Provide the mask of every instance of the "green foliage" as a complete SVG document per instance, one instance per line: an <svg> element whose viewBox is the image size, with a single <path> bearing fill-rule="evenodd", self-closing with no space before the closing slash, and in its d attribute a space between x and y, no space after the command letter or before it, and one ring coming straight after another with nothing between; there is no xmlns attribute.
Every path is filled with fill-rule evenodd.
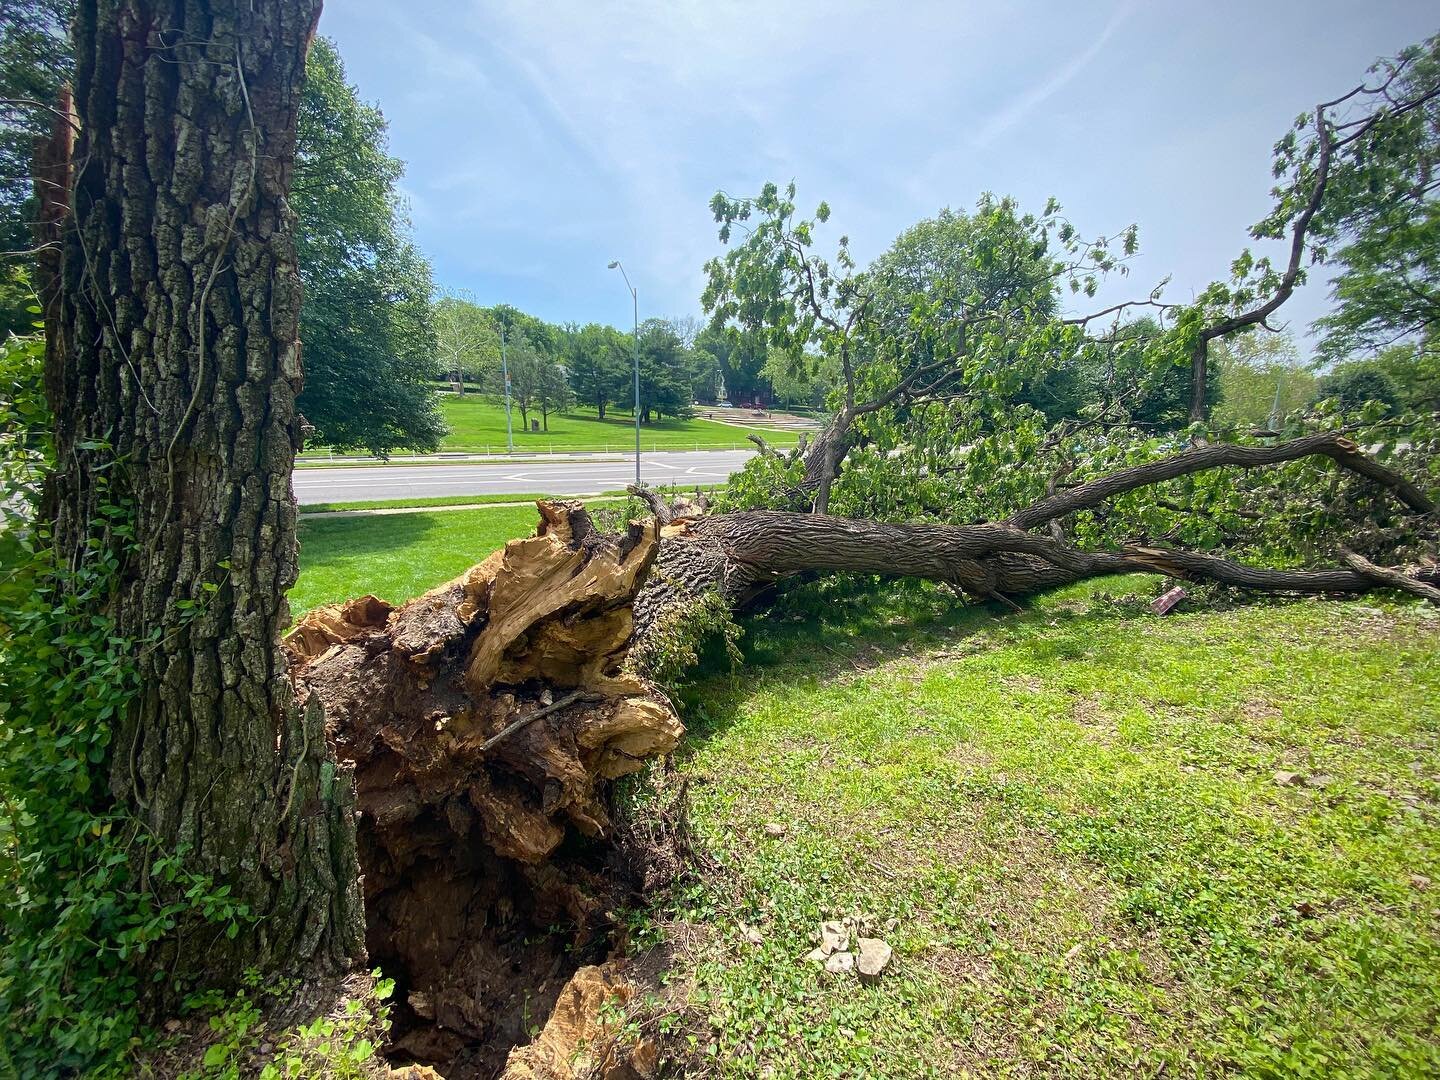
<svg viewBox="0 0 1440 1080"><path fill-rule="evenodd" d="M706 303L717 319L806 359L831 358L842 369L842 384L831 399L845 433L844 466L828 492L828 512L880 521L998 522L1054 490L1184 450L1187 435L1255 441L1254 428L1274 426L1282 436L1341 430L1426 488L1436 486L1435 426L1421 416L1385 417L1403 397L1378 368L1356 369L1320 390L1326 401L1310 406L1311 375L1298 371L1276 410L1274 371L1283 341L1255 328L1222 347L1208 371L1207 403L1214 404L1228 378L1238 397L1218 425L1190 428L1190 347L1208 321L1279 288L1278 272L1247 254L1237 260L1232 281L1190 306L1088 332L1089 321L1058 316L1060 288L1084 294L1134 250L1133 231L1085 242L1052 202L1041 216L1023 214L1011 200L984 198L970 216L947 212L908 231L864 273L850 266L843 239L833 262L811 254L822 213L807 221L796 215L793 185L782 193L772 185L757 200L714 200L723 241L733 223L747 222L744 242L711 263ZM1332 563L1340 540L1386 562L1423 553L1421 524L1367 484L1322 459L1253 472L1225 471L1201 474L1133 492L1064 525L1082 545L1102 549L1143 540L1291 565ZM804 509L817 500L815 487L802 487L801 463L768 458L751 461L723 498L725 506ZM1293 167L1291 179L1302 190L1310 163ZM1255 383L1267 391L1262 414Z"/></svg>
<svg viewBox="0 0 1440 1080"><path fill-rule="evenodd" d="M629 393L629 376L634 345L633 338L612 327L592 323L582 327L569 327L565 333L563 359L576 400L581 404L595 409L600 420L604 420L609 405L633 402L633 394Z"/></svg>
<svg viewBox="0 0 1440 1080"><path fill-rule="evenodd" d="M0 8L0 251L25 251L35 244L29 222L35 220L31 167L36 139L51 133L60 85L71 77L72 61L68 29L75 12L75 0L7 0ZM21 308L4 310L0 317L0 340L9 332L24 332L29 326ZM20 323L10 322L7 316L21 315Z"/></svg>
<svg viewBox="0 0 1440 1080"><path fill-rule="evenodd" d="M197 1066L181 1073L178 1080L236 1080L245 1075L265 1080L358 1080L375 1075L373 1064L390 1013L385 1001L392 995L395 983L372 971L373 986L361 996L344 997L334 1012L276 1033L266 1024L265 1011L268 1004L285 1002L299 987L293 980L282 980L274 985L263 985L257 973L247 972L239 989L229 1000L210 992L197 995L186 1004L192 1009L206 1014L211 1037Z"/></svg>
<svg viewBox="0 0 1440 1080"><path fill-rule="evenodd" d="M54 457L49 428L50 415L43 388L43 340L37 336L0 341L0 558L8 561L23 560L33 552L33 547L17 548L20 544L33 545L33 518L40 499L43 477Z"/></svg>
<svg viewBox="0 0 1440 1080"><path fill-rule="evenodd" d="M37 298L31 283L29 269L19 261L0 262L0 343L12 335L27 336L35 331L41 314Z"/></svg>
<svg viewBox="0 0 1440 1080"><path fill-rule="evenodd" d="M732 327L718 328L712 325L707 327L696 337L695 348L697 362L716 367L727 400L733 402L748 402L764 398L774 381L767 372L767 366L774 362L792 386L798 383L809 385L817 380L814 361L804 357L797 358L768 348L764 335L753 331L743 332Z"/></svg>
<svg viewBox="0 0 1440 1080"><path fill-rule="evenodd" d="M683 608L672 607L662 616L660 621L631 652L629 660L658 684L673 692L693 677L702 653L711 642L718 642L730 667L742 662L739 644L743 632L726 600L717 592L710 592Z"/></svg>
<svg viewBox="0 0 1440 1080"><path fill-rule="evenodd" d="M312 442L340 449L363 449L382 455L399 448L434 451L445 431L429 385L437 349L430 305L431 284L429 266L407 237L396 187L404 167L386 152L386 122L378 108L363 104L345 78L344 66L330 41L318 37L310 48L299 121L297 155L291 200L299 219L296 242L305 294L301 325L306 380L298 406L315 431Z"/></svg>
<svg viewBox="0 0 1440 1080"><path fill-rule="evenodd" d="M1399 391L1401 408L1410 413L1440 413L1440 350L1428 349L1422 344L1399 344L1382 349L1367 362L1391 379Z"/></svg>
<svg viewBox="0 0 1440 1080"><path fill-rule="evenodd" d="M692 418L691 395L692 389L687 370L688 360L683 343L670 324L664 320L652 319L641 324L639 337L640 401L642 423L649 423L652 419L667 416L682 420Z"/></svg>
<svg viewBox="0 0 1440 1080"><path fill-rule="evenodd" d="M703 299L716 330L758 338L797 380L829 371L836 381L828 404L837 412L835 443L845 457L845 473L828 506L831 511L876 516L937 512L956 462L981 440L1037 446L1032 430L1047 419L1134 424L1170 431L1185 424L1189 387L1172 336L1148 319L1113 325L1103 336L1088 336L1085 321L1059 317L1061 291L1093 296L1103 275L1126 272L1125 261L1135 250L1135 230L1086 240L1052 200L1039 215L1024 213L1013 200L985 195L971 215L947 211L908 230L864 272L857 271L843 236L831 259L815 254L816 234L829 215L823 203L811 220L798 217L793 183L782 191L772 183L754 200L717 195L711 204L725 243L735 225L745 222L746 238L706 266L710 281ZM736 497L751 502L773 464L753 464ZM794 489L788 486L774 493L781 504L793 503Z"/></svg>
<svg viewBox="0 0 1440 1080"><path fill-rule="evenodd" d="M513 333L508 336L505 369L492 369L492 390L497 399L503 401L506 390L505 379L509 379L509 394L512 408L519 413L518 422L521 430L529 430L529 410L538 403L545 370L550 364L549 358L522 336L516 338Z"/></svg>
<svg viewBox="0 0 1440 1080"><path fill-rule="evenodd" d="M1245 429L1265 428L1309 404L1314 398L1316 379L1302 364L1292 337L1286 335L1253 332L1215 343L1211 349L1211 366L1217 380L1220 400L1212 413L1215 424L1223 429Z"/></svg>
<svg viewBox="0 0 1440 1080"><path fill-rule="evenodd" d="M212 882L183 870L184 852L159 850L135 821L115 812L108 794L113 757L112 730L136 692L136 651L154 645L120 638L108 613L121 555L96 548L74 565L57 565L37 510L44 470L49 466L48 418L39 388L40 342L12 338L0 352L0 384L8 392L0 411L0 501L6 516L0 535L0 929L0 1070L24 1079L89 1070L98 1075L119 1071L121 1059L144 1031L136 1001L141 990L133 961L185 919L199 919L234 937L251 915ZM114 535L131 539L129 507L117 499L101 507ZM111 479L102 473L92 479L103 492Z"/></svg>
<svg viewBox="0 0 1440 1080"><path fill-rule="evenodd" d="M1440 34L1376 64L1370 71L1370 85L1387 87L1373 123L1340 150L1316 226L1319 258L1339 269L1331 285L1336 310L1316 323L1324 335L1320 352L1326 360L1343 360L1362 352L1376 352L1405 337L1433 354L1440 329L1440 216L1440 88ZM1280 148L1287 163L1313 153L1312 139L1291 139ZM1338 128L1339 137L1347 137L1357 117L1343 116L1352 126Z"/></svg>
<svg viewBox="0 0 1440 1080"><path fill-rule="evenodd" d="M1392 378L1382 370L1367 364L1349 364L1320 379L1316 385L1316 396L1318 400L1333 399L1342 413L1354 414L1372 402L1378 403L1387 414L1393 411L1401 398L1401 391Z"/></svg>
<svg viewBox="0 0 1440 1080"><path fill-rule="evenodd" d="M468 296L447 293L436 298L432 306L432 319L436 332L438 368L434 375L446 381L490 383L500 366L500 343L499 326L489 312L475 304Z"/></svg>
<svg viewBox="0 0 1440 1080"><path fill-rule="evenodd" d="M751 458L741 470L732 474L726 486L715 494L712 504L714 512L760 509L790 510L802 513L810 508L811 496L802 486L805 471L803 461L798 457L759 454Z"/></svg>
<svg viewBox="0 0 1440 1080"><path fill-rule="evenodd" d="M833 365L818 364L796 364L794 358L766 349L764 362L758 375L769 384L777 404L787 408L821 408L835 388L836 374Z"/></svg>

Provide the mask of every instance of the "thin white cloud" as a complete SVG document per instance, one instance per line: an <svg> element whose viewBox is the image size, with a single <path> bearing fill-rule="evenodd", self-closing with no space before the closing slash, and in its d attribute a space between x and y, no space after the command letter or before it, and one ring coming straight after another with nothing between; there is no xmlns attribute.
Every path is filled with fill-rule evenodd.
<svg viewBox="0 0 1440 1080"><path fill-rule="evenodd" d="M1204 287L1245 243L1244 226L1265 211L1270 144L1313 95L1349 85L1371 60L1434 29L1413 0L1307 0L1317 16L1298 28L1284 7L1241 0L1139 5L1138 0L1061 4L1039 0L912 0L904 5L867 0L412 0L403 5L353 0L329 5L323 29L336 37L365 98L381 100L391 121L392 152L410 161L406 182L418 239L434 260L437 279L554 319L629 321L629 300L604 265L621 256L649 313L696 310L704 260L720 250L706 204L714 190L755 191L764 180L796 180L805 209L823 197L835 211L821 245L844 231L862 262L883 250L901 229L947 205L962 209L986 189L1013 195L1029 208L1059 195L1077 222L1097 232L1138 220L1145 254L1126 285L1174 274L1173 292ZM1212 119L1185 124L1186 146L1170 147L1176 115ZM1288 33L1294 48L1277 53L1269 44ZM1215 176L1201 177L1193 161L1211 162ZM1296 297L1297 321L1316 310ZM1254 33L1232 34L1240 20Z"/></svg>
<svg viewBox="0 0 1440 1080"><path fill-rule="evenodd" d="M1085 68L1097 56L1135 7L1135 0L1127 0L1114 11L1099 35L1087 48L1041 82L1023 93L986 122L972 138L977 146L985 146L1018 123L1037 107L1060 90Z"/></svg>

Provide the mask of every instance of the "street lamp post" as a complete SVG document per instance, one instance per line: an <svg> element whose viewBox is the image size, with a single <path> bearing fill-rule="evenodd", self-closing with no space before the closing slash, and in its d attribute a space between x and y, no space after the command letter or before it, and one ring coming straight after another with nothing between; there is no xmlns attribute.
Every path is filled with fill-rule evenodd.
<svg viewBox="0 0 1440 1080"><path fill-rule="evenodd" d="M634 286L630 283L622 265L618 259L608 263L608 268L620 270L626 286L632 295L634 326L634 408L636 441L635 464L635 481L637 486L641 486L641 441L640 418L640 393L638 311L638 293Z"/></svg>
<svg viewBox="0 0 1440 1080"><path fill-rule="evenodd" d="M502 366L502 374L505 398L505 409L507 433L507 454L513 454L514 448L511 414L511 386L506 355L506 332L503 322L500 326L500 335Z"/></svg>

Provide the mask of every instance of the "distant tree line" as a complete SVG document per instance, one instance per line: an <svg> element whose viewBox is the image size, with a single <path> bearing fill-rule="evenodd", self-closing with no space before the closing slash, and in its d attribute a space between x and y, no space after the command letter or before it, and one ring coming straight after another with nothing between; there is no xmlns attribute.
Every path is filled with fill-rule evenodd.
<svg viewBox="0 0 1440 1080"><path fill-rule="evenodd" d="M528 427L530 412L538 412L542 427L548 431L548 414L579 406L604 418L616 411L634 415L637 335L608 325L547 322L508 305L482 306L463 293L439 295L432 308L437 340L432 377L460 394L477 391L498 397L504 394L504 371L508 369L512 404ZM823 376L789 374L786 365L771 356L761 336L706 325L694 317L651 318L640 324L638 340L640 414L643 423L666 417L683 419L693 415L695 404L714 405L723 400L741 404L823 405L826 386Z"/></svg>

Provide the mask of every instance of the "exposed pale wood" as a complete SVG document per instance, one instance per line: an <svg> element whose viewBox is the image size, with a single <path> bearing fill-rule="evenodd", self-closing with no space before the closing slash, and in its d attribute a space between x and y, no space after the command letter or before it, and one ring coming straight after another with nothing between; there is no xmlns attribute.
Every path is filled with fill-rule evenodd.
<svg viewBox="0 0 1440 1080"><path fill-rule="evenodd" d="M605 916L608 886L583 859L561 848L568 834L598 839L609 836L606 783L675 748L683 729L668 699L628 663L634 628L632 606L659 549L661 528L653 518L638 522L622 537L596 533L581 503L541 501L537 535L513 541L459 577L396 609L370 598L307 615L286 640L298 685L326 707L334 753L356 773L369 950L373 962L405 974L405 986L432 1001L436 1028L417 1026L404 1035L412 1052L439 1060L458 1045L496 1041L515 1002L530 994L535 1015L543 1018L564 979L548 976ZM541 957L526 943L532 936L556 950ZM557 924L576 927L573 937L546 933Z"/></svg>

